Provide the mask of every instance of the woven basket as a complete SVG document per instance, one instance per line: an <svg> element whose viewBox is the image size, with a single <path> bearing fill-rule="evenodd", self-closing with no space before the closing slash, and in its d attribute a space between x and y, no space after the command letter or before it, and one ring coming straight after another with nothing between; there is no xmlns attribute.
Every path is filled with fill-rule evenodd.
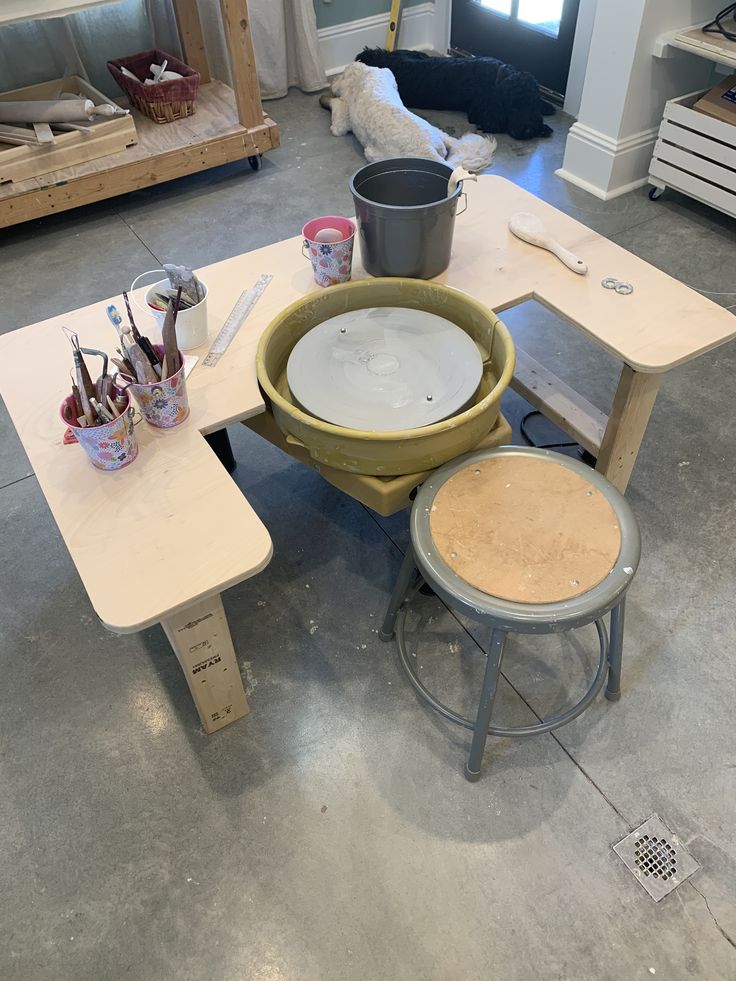
<svg viewBox="0 0 736 981"><path fill-rule="evenodd" d="M107 67L116 82L134 107L156 123L163 124L193 115L200 78L199 73L174 57L158 49L152 49L137 54L109 61ZM144 84L143 79L151 77L150 67L152 63L161 64L168 61L167 69L180 73L183 78L150 85ZM123 66L142 81L135 82L122 73Z"/></svg>

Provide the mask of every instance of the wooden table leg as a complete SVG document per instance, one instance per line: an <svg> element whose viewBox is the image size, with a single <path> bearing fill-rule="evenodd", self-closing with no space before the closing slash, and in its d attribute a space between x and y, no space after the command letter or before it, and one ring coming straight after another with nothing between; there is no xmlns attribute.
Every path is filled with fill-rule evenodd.
<svg viewBox="0 0 736 981"><path fill-rule="evenodd" d="M640 373L624 363L595 468L603 474L621 493L625 491L631 476L661 381L660 374Z"/></svg>
<svg viewBox="0 0 736 981"><path fill-rule="evenodd" d="M249 710L229 629L220 594L195 604L161 623L183 670L203 726L209 735L247 714Z"/></svg>

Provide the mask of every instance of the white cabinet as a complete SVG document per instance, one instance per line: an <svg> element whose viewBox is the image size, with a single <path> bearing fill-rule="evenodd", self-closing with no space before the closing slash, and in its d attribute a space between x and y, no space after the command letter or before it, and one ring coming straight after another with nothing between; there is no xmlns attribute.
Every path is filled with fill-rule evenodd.
<svg viewBox="0 0 736 981"><path fill-rule="evenodd" d="M667 187L674 188L736 218L736 126L719 120L694 110L691 106L704 94L699 91L667 102L650 166L649 179L654 189L650 194L654 199Z"/></svg>

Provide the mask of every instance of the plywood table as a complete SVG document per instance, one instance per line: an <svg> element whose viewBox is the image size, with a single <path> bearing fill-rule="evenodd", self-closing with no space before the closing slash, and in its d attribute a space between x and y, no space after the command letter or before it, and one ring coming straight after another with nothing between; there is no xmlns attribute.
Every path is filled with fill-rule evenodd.
<svg viewBox="0 0 736 981"><path fill-rule="evenodd" d="M85 346L113 350L116 338L104 314L106 301L0 336L0 389L42 489L98 616L110 630L130 633L161 622L184 669L206 730L211 732L248 711L220 593L264 568L272 552L268 532L202 437L227 425L260 415L265 409L255 374L255 354L260 333L283 307L314 289L309 263L301 257L301 236L296 237L204 268L199 273L209 287L208 308L210 341L242 292L266 271L275 277L225 355L214 369L198 363L188 381L192 414L182 426L164 433L139 424L140 457L119 473L98 473L87 463L79 446L63 446L58 407L69 386L70 348L60 328L65 324L78 332ZM469 191L469 209L457 221L451 266L439 280L467 291L498 312L532 298L554 310L622 363L620 382L609 417L519 350L514 387L597 456L597 466L621 491L626 488L663 374L736 336L736 317L505 179L484 176ZM591 270L585 278L569 272L551 255L514 238L507 230L508 217L518 210L539 214L557 239L584 258ZM109 589L100 558L110 543L129 540L133 529L145 546L116 551L116 578L126 589ZM611 273L634 284L635 292L626 298L600 287L601 279ZM356 260L355 277L367 276Z"/></svg>

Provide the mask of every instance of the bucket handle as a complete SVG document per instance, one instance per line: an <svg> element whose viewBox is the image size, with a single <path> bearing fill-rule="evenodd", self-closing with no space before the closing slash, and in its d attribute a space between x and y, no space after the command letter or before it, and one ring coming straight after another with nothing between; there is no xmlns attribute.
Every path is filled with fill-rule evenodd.
<svg viewBox="0 0 736 981"><path fill-rule="evenodd" d="M302 256L310 260L311 261L309 254L304 250L309 248L309 242L305 237L302 244L302 251L301 249Z"/></svg>
<svg viewBox="0 0 736 981"><path fill-rule="evenodd" d="M167 277L166 270L162 269L154 269L142 273L134 279L130 287L129 292L133 294L138 285L143 278L151 275L160 273L165 277ZM152 314L151 310L145 302L142 305L132 294L131 298L134 305L140 310L149 314Z"/></svg>
<svg viewBox="0 0 736 981"><path fill-rule="evenodd" d="M456 217L461 216L467 209L467 194L463 192L460 196L464 201L464 206L462 211L456 211Z"/></svg>

